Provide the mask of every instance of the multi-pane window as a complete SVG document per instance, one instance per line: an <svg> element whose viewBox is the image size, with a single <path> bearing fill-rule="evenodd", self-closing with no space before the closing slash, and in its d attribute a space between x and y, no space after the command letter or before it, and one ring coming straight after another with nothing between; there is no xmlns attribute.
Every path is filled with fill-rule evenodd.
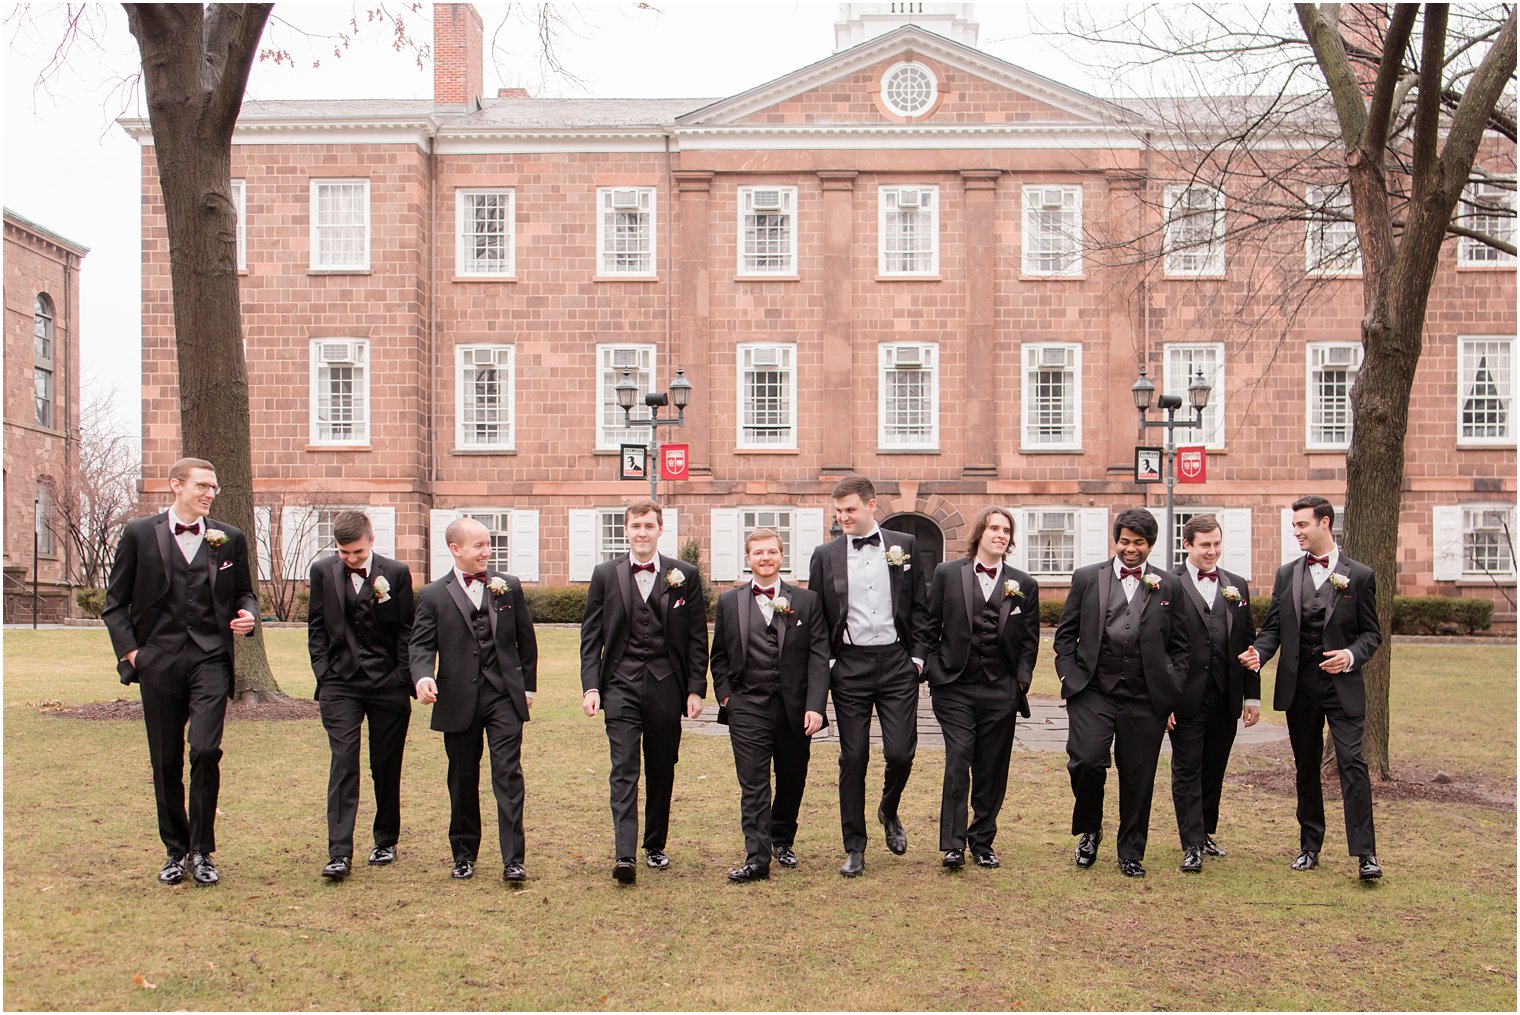
<svg viewBox="0 0 1520 1015"><path fill-rule="evenodd" d="M938 447L938 397L937 344L904 343L900 344L884 344L879 347L879 444L880 448L933 449Z"/></svg>
<svg viewBox="0 0 1520 1015"><path fill-rule="evenodd" d="M34 415L36 426L53 428L55 419L54 364L55 335L54 330L54 308L51 298L45 293L37 293L34 302Z"/></svg>
<svg viewBox="0 0 1520 1015"><path fill-rule="evenodd" d="M1076 567L1077 533L1076 511L1069 509L1034 509L1026 512L1023 537L1026 547L1028 570L1031 574L1070 574Z"/></svg>
<svg viewBox="0 0 1520 1015"><path fill-rule="evenodd" d="M1362 259L1352 209L1349 187L1343 185L1309 187L1307 198L1306 269L1310 274L1329 275L1356 275L1362 271Z"/></svg>
<svg viewBox="0 0 1520 1015"><path fill-rule="evenodd" d="M310 186L310 224L311 268L315 270L364 271L370 268L370 181L366 179L312 179Z"/></svg>
<svg viewBox="0 0 1520 1015"><path fill-rule="evenodd" d="M511 277L515 271L515 191L510 189L476 190L456 190L456 274L460 276L483 277Z"/></svg>
<svg viewBox="0 0 1520 1015"><path fill-rule="evenodd" d="M351 339L323 339L311 341L311 443L316 444L367 444L369 440L369 399L368 341Z"/></svg>
<svg viewBox="0 0 1520 1015"><path fill-rule="evenodd" d="M1080 391L1081 347L1076 344L1034 344L1023 346L1022 444L1023 450L1079 450L1081 445L1081 395Z"/></svg>
<svg viewBox="0 0 1520 1015"><path fill-rule="evenodd" d="M907 61L893 66L882 76L881 97L886 107L898 116L909 117L919 115L927 111L937 99L937 81L933 73L923 64Z"/></svg>
<svg viewBox="0 0 1520 1015"><path fill-rule="evenodd" d="M1462 551L1463 573L1468 576L1484 576L1495 575L1509 577L1514 575L1513 534L1514 507L1462 507Z"/></svg>
<svg viewBox="0 0 1520 1015"><path fill-rule="evenodd" d="M1181 396L1184 418L1192 418L1193 412L1188 389L1200 372L1205 382L1210 385L1209 401L1202 413L1202 428L1184 431L1180 442L1187 444L1200 443L1213 450L1224 447L1223 427L1225 395L1224 348L1221 343L1204 344L1174 344L1165 346L1163 390L1165 394Z"/></svg>
<svg viewBox="0 0 1520 1015"><path fill-rule="evenodd" d="M744 548L744 538L756 528L768 528L777 532L781 540L783 555L782 571L793 573L797 566L792 557L794 515L792 508L757 507L739 509L738 551L741 562L742 573L747 575L751 573Z"/></svg>
<svg viewBox="0 0 1520 1015"><path fill-rule="evenodd" d="M1201 515L1213 515L1217 518L1221 516L1222 509L1217 507L1183 507L1179 506L1174 508L1171 538L1171 564L1176 566L1186 559L1186 551L1183 542L1183 529L1189 519ZM1161 566L1163 562L1162 555L1158 552L1153 554L1151 562L1157 566ZM1156 511L1158 523L1164 522L1164 513Z"/></svg>
<svg viewBox="0 0 1520 1015"><path fill-rule="evenodd" d="M505 345L466 345L457 348L457 413L456 446L467 449L512 449L514 445L514 347Z"/></svg>
<svg viewBox="0 0 1520 1015"><path fill-rule="evenodd" d="M739 187L739 232L738 273L742 275L769 275L790 276L796 274L797 244L795 221L796 187L772 187Z"/></svg>
<svg viewBox="0 0 1520 1015"><path fill-rule="evenodd" d="M794 367L795 345L755 344L738 346L738 415L739 423L738 446L742 448L794 448L796 444L796 373Z"/></svg>
<svg viewBox="0 0 1520 1015"><path fill-rule="evenodd" d="M35 421L37 426L50 428L54 427L54 376L52 370L37 366L34 370L34 389Z"/></svg>
<svg viewBox="0 0 1520 1015"><path fill-rule="evenodd" d="M1464 337L1459 337L1459 440L1464 443L1509 443L1516 440L1512 414L1515 383L1513 368L1513 353L1515 341L1513 337Z"/></svg>
<svg viewBox="0 0 1520 1015"><path fill-rule="evenodd" d="M1313 449L1348 449L1352 430L1350 391L1362 361L1363 350L1359 343L1310 343L1308 347L1308 384L1306 396L1307 446Z"/></svg>
<svg viewBox="0 0 1520 1015"><path fill-rule="evenodd" d="M1453 223L1494 240L1513 244L1516 232L1516 180L1511 179L1475 181L1464 190ZM1475 237L1465 236L1459 239L1458 264L1464 266L1514 265L1517 257Z"/></svg>
<svg viewBox="0 0 1520 1015"><path fill-rule="evenodd" d="M1022 191L1023 215L1022 271L1024 275L1042 276L1075 276L1083 273L1082 230L1082 188L1078 186L1046 186L1025 186Z"/></svg>
<svg viewBox="0 0 1520 1015"><path fill-rule="evenodd" d="M1165 274L1178 276L1222 276L1225 270L1223 194L1220 190L1202 185L1166 187L1164 194L1166 217L1164 236Z"/></svg>
<svg viewBox="0 0 1520 1015"><path fill-rule="evenodd" d="M935 276L939 270L938 188L918 186L879 187L878 198L879 274L886 276Z"/></svg>
<svg viewBox="0 0 1520 1015"><path fill-rule="evenodd" d="M502 571L509 571L509 545L510 511L484 511L462 510L460 516L478 521L487 529L490 537L491 550L489 564L491 568Z"/></svg>
<svg viewBox="0 0 1520 1015"><path fill-rule="evenodd" d="M598 206L597 235L599 258L598 273L603 276L651 276L655 275L656 223L656 190L651 187L602 188L597 191Z"/></svg>
<svg viewBox="0 0 1520 1015"><path fill-rule="evenodd" d="M600 509L597 514L597 545L598 561L604 563L628 554L631 550L624 528L624 508Z"/></svg>
<svg viewBox="0 0 1520 1015"><path fill-rule="evenodd" d="M37 548L40 556L54 556L56 552L56 545L53 527L53 506L52 491L48 483L38 481L35 490L35 507L36 515L34 522L37 535Z"/></svg>
<svg viewBox="0 0 1520 1015"><path fill-rule="evenodd" d="M231 183L231 196L235 218L236 265L240 271L247 269L246 252L246 185L243 179L233 179Z"/></svg>
<svg viewBox="0 0 1520 1015"><path fill-rule="evenodd" d="M632 414L634 420L649 419L650 409L644 403L644 393L655 390L656 347L652 345L598 345L598 423L597 448L615 450L623 443L646 444L648 437L648 427L638 425L626 425L623 411L618 402L616 387L626 371L638 389Z"/></svg>

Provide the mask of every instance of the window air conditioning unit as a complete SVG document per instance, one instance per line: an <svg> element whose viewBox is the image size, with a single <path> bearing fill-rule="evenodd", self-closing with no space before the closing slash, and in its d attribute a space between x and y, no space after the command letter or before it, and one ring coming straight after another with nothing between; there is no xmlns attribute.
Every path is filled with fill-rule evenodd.
<svg viewBox="0 0 1520 1015"><path fill-rule="evenodd" d="M1326 364L1330 366L1343 366L1348 367L1354 365L1355 349L1349 346L1339 346L1326 349Z"/></svg>
<svg viewBox="0 0 1520 1015"><path fill-rule="evenodd" d="M1066 348L1054 347L1045 347L1040 350L1040 356L1039 367L1063 368L1069 364L1069 352Z"/></svg>
<svg viewBox="0 0 1520 1015"><path fill-rule="evenodd" d="M914 345L894 346L891 356L892 365L897 368L907 368L914 369L923 367L925 363L925 350L920 346Z"/></svg>
<svg viewBox="0 0 1520 1015"><path fill-rule="evenodd" d="M756 211L782 211L782 192L778 189L758 189L751 192L751 207Z"/></svg>
<svg viewBox="0 0 1520 1015"><path fill-rule="evenodd" d="M1064 195L1062 190L1058 188L1049 188L1040 192L1040 204L1043 209L1058 210L1064 206Z"/></svg>
<svg viewBox="0 0 1520 1015"><path fill-rule="evenodd" d="M611 193L611 207L615 210L625 210L636 211L640 209L640 192L634 189L614 189Z"/></svg>
<svg viewBox="0 0 1520 1015"><path fill-rule="evenodd" d="M1038 512L1036 529L1043 532L1059 531L1067 531L1072 528L1070 512Z"/></svg>
<svg viewBox="0 0 1520 1015"><path fill-rule="evenodd" d="M750 356L752 366L772 368L779 366L780 350L773 347L751 349Z"/></svg>
<svg viewBox="0 0 1520 1015"><path fill-rule="evenodd" d="M358 362L358 351L355 343L345 342L320 342L319 347L319 362L326 364L353 364Z"/></svg>
<svg viewBox="0 0 1520 1015"><path fill-rule="evenodd" d="M922 201L922 192L918 190L905 189L898 191L897 198L897 206L901 209L916 209L921 207Z"/></svg>

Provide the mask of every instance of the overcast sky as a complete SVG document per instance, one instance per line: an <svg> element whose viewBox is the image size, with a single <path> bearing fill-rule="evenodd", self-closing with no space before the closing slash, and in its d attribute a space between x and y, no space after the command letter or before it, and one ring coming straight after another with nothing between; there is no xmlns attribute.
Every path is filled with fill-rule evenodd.
<svg viewBox="0 0 1520 1015"><path fill-rule="evenodd" d="M135 433L140 425L140 148L113 122L121 115L146 116L131 80L137 69L137 52L118 4L91 6L84 39L77 40L60 69L38 84L63 35L62 7L34 3L24 19L13 10L5 21L3 202L7 208L90 248L82 274L81 340L85 382L92 390L116 390L116 416ZM830 55L840 5L833 3L656 3L648 10L634 3L561 5L554 53L574 80L543 73L531 18L535 5L480 5L488 50L496 39L496 58L486 56L485 93L492 96L500 85L525 86L537 96L656 97L717 97L737 93ZM366 23L362 4L278 4L263 44L291 52L295 65L256 64L248 87L247 98L430 98L431 66L417 67L415 53L393 50L394 31ZM981 49L1031 70L1088 90L1105 90L1038 32L1039 24L1059 24L1059 5L977 4ZM430 9L411 16L399 3L410 36L431 40ZM331 57L337 35L357 16L360 29L340 60Z"/></svg>

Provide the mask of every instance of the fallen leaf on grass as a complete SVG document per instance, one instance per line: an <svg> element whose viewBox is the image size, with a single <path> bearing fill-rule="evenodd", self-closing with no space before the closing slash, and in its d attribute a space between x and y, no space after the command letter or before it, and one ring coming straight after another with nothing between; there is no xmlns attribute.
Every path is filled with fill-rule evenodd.
<svg viewBox="0 0 1520 1015"><path fill-rule="evenodd" d="M147 990L155 990L157 985L147 980L143 974L139 972L133 975L133 984L138 987Z"/></svg>

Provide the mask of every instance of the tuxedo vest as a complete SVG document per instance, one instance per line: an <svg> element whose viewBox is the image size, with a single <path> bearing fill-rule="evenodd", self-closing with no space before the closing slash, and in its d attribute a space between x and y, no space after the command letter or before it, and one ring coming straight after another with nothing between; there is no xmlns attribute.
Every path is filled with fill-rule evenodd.
<svg viewBox="0 0 1520 1015"><path fill-rule="evenodd" d="M1001 605L997 596L983 598L980 579L972 582L975 600L973 613L972 644L964 676L969 679L975 679L979 674L991 682L1008 675L1008 668L999 649L998 638L998 623ZM1000 587L994 582L994 592Z"/></svg>
<svg viewBox="0 0 1520 1015"><path fill-rule="evenodd" d="M1146 695L1140 644L1140 617L1147 592L1142 583L1136 589L1133 599L1126 601L1123 585L1111 568L1105 570L1104 580L1109 582L1109 608L1097 664L1097 675L1100 689L1110 694L1118 690L1121 684L1137 695Z"/></svg>
<svg viewBox="0 0 1520 1015"><path fill-rule="evenodd" d="M170 545L169 601L174 604L173 614L183 618L183 624L161 624L149 639L155 647L168 652L177 652L184 648L187 639L207 653L224 651L225 644L219 630L212 598L207 545L203 538L191 562L187 562L178 545Z"/></svg>
<svg viewBox="0 0 1520 1015"><path fill-rule="evenodd" d="M1335 593L1329 577L1316 589L1308 566L1304 566L1300 589L1301 605L1299 620L1299 674L1300 680L1310 675L1316 676L1322 672L1319 668L1322 657L1323 631Z"/></svg>
<svg viewBox="0 0 1520 1015"><path fill-rule="evenodd" d="M1227 689L1228 671L1228 626L1225 614L1226 605L1221 594L1216 592L1214 604L1206 609L1204 616L1204 625L1208 635L1209 651L1209 675L1213 683L1221 690Z"/></svg>
<svg viewBox="0 0 1520 1015"><path fill-rule="evenodd" d="M491 686L500 692L507 693L507 684L501 667L488 611L493 608L488 589L482 599L482 605L474 609L471 615L471 625L478 647L481 672Z"/></svg>
<svg viewBox="0 0 1520 1015"><path fill-rule="evenodd" d="M773 622L768 625L755 597L751 594L747 596L749 602L740 607L750 611L748 641L746 647L746 663L742 679L744 691L764 694L778 692L780 684L780 654L779 625L785 618L773 617Z"/></svg>
<svg viewBox="0 0 1520 1015"><path fill-rule="evenodd" d="M660 594L658 575L648 601L643 598L636 582L630 572L630 601L629 632L622 656L615 670L616 675L631 681L637 679L641 671L647 668L657 681L671 677L674 671L665 649L663 620L657 610L650 605Z"/></svg>
<svg viewBox="0 0 1520 1015"><path fill-rule="evenodd" d="M389 649L390 644L375 616L373 588L364 582L356 594L348 572L339 569L339 592L344 612L343 639L332 647L333 659L332 674L342 680L357 684L378 684L393 674L398 664Z"/></svg>

